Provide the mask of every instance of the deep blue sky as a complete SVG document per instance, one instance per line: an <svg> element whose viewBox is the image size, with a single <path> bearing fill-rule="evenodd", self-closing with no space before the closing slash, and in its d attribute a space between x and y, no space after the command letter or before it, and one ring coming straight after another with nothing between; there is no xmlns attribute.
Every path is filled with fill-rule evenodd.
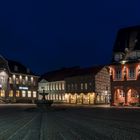
<svg viewBox="0 0 140 140"><path fill-rule="evenodd" d="M104 64L109 63L112 55L112 50L116 35L119 28L133 25L140 25L140 1L138 0L71 0L43 0L45 1L37 0L4 0L0 2L0 54L7 58L19 61L29 67L35 72L40 74L48 71L57 69L62 67L66 67L78 65L83 66L90 66Z"/></svg>

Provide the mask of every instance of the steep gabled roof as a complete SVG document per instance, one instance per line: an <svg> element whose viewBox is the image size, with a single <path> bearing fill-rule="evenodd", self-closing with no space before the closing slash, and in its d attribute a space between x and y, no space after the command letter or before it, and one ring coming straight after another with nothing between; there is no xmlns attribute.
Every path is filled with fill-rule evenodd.
<svg viewBox="0 0 140 140"><path fill-rule="evenodd" d="M75 72L74 74L69 76L70 77L79 76L92 74L95 75L105 66L95 66L93 67L83 68L76 71Z"/></svg>
<svg viewBox="0 0 140 140"><path fill-rule="evenodd" d="M28 68L24 66L24 65L19 62L7 59L6 59L8 63L9 68L12 73L19 73L31 75L36 75L30 70L28 70ZM17 67L17 70L15 70L15 67Z"/></svg>

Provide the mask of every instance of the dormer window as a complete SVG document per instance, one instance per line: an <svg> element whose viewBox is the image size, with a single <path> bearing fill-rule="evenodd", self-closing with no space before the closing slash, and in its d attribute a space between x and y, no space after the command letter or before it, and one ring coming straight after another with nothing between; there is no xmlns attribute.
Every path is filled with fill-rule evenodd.
<svg viewBox="0 0 140 140"><path fill-rule="evenodd" d="M30 73L30 69L28 67L27 69L27 73Z"/></svg>
<svg viewBox="0 0 140 140"><path fill-rule="evenodd" d="M114 56L114 60L116 61L120 61L123 57L122 58L122 54L118 53L117 52Z"/></svg>
<svg viewBox="0 0 140 140"><path fill-rule="evenodd" d="M136 56L136 51L134 51L130 53L129 56L130 59L136 59L137 55Z"/></svg>
<svg viewBox="0 0 140 140"><path fill-rule="evenodd" d="M137 57L140 58L140 51L135 52L137 53Z"/></svg>
<svg viewBox="0 0 140 140"><path fill-rule="evenodd" d="M14 71L18 71L18 66L15 65L14 67Z"/></svg>

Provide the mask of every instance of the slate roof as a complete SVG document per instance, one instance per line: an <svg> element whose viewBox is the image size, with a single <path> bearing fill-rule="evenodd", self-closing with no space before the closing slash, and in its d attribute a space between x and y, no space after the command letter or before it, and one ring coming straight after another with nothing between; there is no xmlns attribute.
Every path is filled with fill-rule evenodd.
<svg viewBox="0 0 140 140"><path fill-rule="evenodd" d="M27 67L22 64L19 62L7 59L6 59L8 63L9 68L12 73L20 73L30 75L35 75L31 70L27 71ZM17 70L15 70L15 65L17 68Z"/></svg>
<svg viewBox="0 0 140 140"><path fill-rule="evenodd" d="M76 71L74 71L76 72L68 77L70 77L79 76L92 74L95 75L105 66L93 66L95 67L82 68Z"/></svg>
<svg viewBox="0 0 140 140"><path fill-rule="evenodd" d="M103 67L104 66L99 66L95 67L83 68L78 67L66 68L50 72L48 72L45 74L41 76L40 80L43 79L47 80L49 82L56 81L60 81L65 79L66 78L76 76L82 75L95 74L99 72Z"/></svg>
<svg viewBox="0 0 140 140"><path fill-rule="evenodd" d="M55 81L59 81L63 80L67 77L75 73L75 71L76 71L81 68L78 66L69 68L64 68L57 70L48 72L44 74L40 77L40 80L43 79L47 80L48 82Z"/></svg>

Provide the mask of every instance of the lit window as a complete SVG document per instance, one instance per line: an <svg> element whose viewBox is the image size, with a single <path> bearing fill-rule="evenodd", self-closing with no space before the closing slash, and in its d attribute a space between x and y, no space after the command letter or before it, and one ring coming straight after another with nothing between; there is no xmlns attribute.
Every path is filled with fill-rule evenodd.
<svg viewBox="0 0 140 140"><path fill-rule="evenodd" d="M58 90L58 83L56 83L56 90Z"/></svg>
<svg viewBox="0 0 140 140"><path fill-rule="evenodd" d="M10 90L9 95L9 97L13 97L13 90Z"/></svg>
<svg viewBox="0 0 140 140"><path fill-rule="evenodd" d="M65 89L64 84L63 82L62 84L62 90L64 90Z"/></svg>
<svg viewBox="0 0 140 140"><path fill-rule="evenodd" d="M49 90L49 85L47 83L47 90Z"/></svg>
<svg viewBox="0 0 140 140"><path fill-rule="evenodd" d="M3 90L1 90L1 97L5 97L5 91Z"/></svg>
<svg viewBox="0 0 140 140"><path fill-rule="evenodd" d="M25 79L22 79L22 84L25 85L26 84Z"/></svg>
<svg viewBox="0 0 140 140"><path fill-rule="evenodd" d="M55 100L55 94L53 94L53 100Z"/></svg>
<svg viewBox="0 0 140 140"><path fill-rule="evenodd" d="M56 100L58 100L58 94L56 94Z"/></svg>
<svg viewBox="0 0 140 140"><path fill-rule="evenodd" d="M87 91L87 83L85 83L85 88Z"/></svg>
<svg viewBox="0 0 140 140"><path fill-rule="evenodd" d="M31 91L28 91L28 97L31 97Z"/></svg>
<svg viewBox="0 0 140 140"><path fill-rule="evenodd" d="M14 74L13 77L13 81L15 81L16 76Z"/></svg>
<svg viewBox="0 0 140 140"><path fill-rule="evenodd" d="M55 90L55 83L51 84L53 85L53 90Z"/></svg>
<svg viewBox="0 0 140 140"><path fill-rule="evenodd" d="M37 96L37 92L35 91L33 91L33 97L36 98Z"/></svg>
<svg viewBox="0 0 140 140"><path fill-rule="evenodd" d="M19 84L19 78L16 78L16 84Z"/></svg>
<svg viewBox="0 0 140 140"><path fill-rule="evenodd" d="M22 97L26 97L26 91L22 91Z"/></svg>
<svg viewBox="0 0 140 140"><path fill-rule="evenodd" d="M83 89L83 83L81 83L81 89Z"/></svg>
<svg viewBox="0 0 140 140"><path fill-rule="evenodd" d="M116 79L121 79L122 77L122 73L121 69L117 69L116 72Z"/></svg>
<svg viewBox="0 0 140 140"><path fill-rule="evenodd" d="M135 68L129 68L129 78L135 78Z"/></svg>
<svg viewBox="0 0 140 140"><path fill-rule="evenodd" d="M61 83L59 83L59 90L61 90Z"/></svg>
<svg viewBox="0 0 140 140"><path fill-rule="evenodd" d="M32 84L34 79L32 76L31 79Z"/></svg>
<svg viewBox="0 0 140 140"><path fill-rule="evenodd" d="M18 90L16 90L16 97L19 97L20 95L20 91Z"/></svg>
<svg viewBox="0 0 140 140"><path fill-rule="evenodd" d="M11 77L9 77L9 83L12 84L13 82Z"/></svg>

